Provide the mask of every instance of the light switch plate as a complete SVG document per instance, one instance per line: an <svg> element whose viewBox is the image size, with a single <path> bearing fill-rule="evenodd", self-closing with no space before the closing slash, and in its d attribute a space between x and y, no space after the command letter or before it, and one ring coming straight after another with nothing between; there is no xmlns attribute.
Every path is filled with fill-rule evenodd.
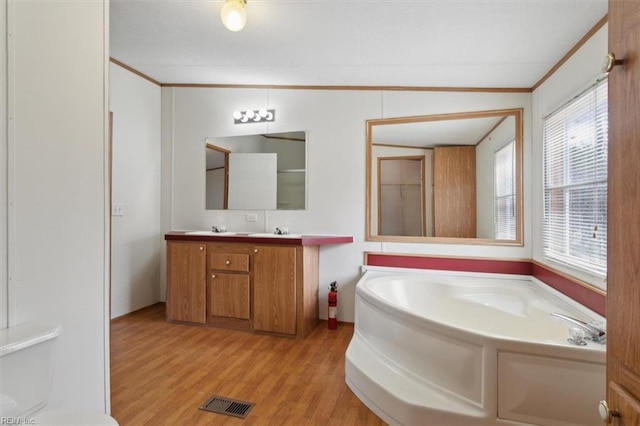
<svg viewBox="0 0 640 426"><path fill-rule="evenodd" d="M247 213L246 216L246 221L249 222L257 222L257 214L253 213Z"/></svg>
<svg viewBox="0 0 640 426"><path fill-rule="evenodd" d="M124 214L123 207L123 203L112 203L112 216L123 216Z"/></svg>

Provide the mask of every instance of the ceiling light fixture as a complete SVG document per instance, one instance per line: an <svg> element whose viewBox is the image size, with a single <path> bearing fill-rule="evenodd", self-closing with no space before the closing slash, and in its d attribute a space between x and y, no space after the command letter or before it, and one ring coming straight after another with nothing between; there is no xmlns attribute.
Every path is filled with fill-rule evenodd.
<svg viewBox="0 0 640 426"><path fill-rule="evenodd" d="M267 122L271 122L275 120L275 109L261 109L257 110L237 111L233 112L234 124L252 123Z"/></svg>
<svg viewBox="0 0 640 426"><path fill-rule="evenodd" d="M221 19L225 27L231 31L237 32L243 29L247 20L245 7L246 3L246 0L226 0L226 1L221 10Z"/></svg>

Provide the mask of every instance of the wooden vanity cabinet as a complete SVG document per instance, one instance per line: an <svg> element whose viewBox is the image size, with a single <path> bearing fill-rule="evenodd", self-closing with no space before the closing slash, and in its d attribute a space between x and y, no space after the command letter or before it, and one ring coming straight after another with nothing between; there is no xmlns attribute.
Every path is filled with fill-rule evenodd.
<svg viewBox="0 0 640 426"><path fill-rule="evenodd" d="M206 244L190 242L176 242L172 241L167 243L167 281L166 312L167 320L200 324L206 324Z"/></svg>
<svg viewBox="0 0 640 426"><path fill-rule="evenodd" d="M250 259L252 251L252 245L234 244L215 244L209 243L207 247L207 324L215 326L221 326L249 330L251 326L251 312L250 297L251 293L250 280Z"/></svg>
<svg viewBox="0 0 640 426"><path fill-rule="evenodd" d="M207 295L207 324L274 334L303 337L318 322L318 270L319 252L318 247L257 245L239 244L217 244L209 243L207 247Z"/></svg>
<svg viewBox="0 0 640 426"><path fill-rule="evenodd" d="M353 243L353 236L302 236L298 238L256 237L249 234L233 236L204 236L175 231L165 235L167 243L167 320L246 330L261 333L301 338L308 334L319 321L319 247L328 244Z"/></svg>

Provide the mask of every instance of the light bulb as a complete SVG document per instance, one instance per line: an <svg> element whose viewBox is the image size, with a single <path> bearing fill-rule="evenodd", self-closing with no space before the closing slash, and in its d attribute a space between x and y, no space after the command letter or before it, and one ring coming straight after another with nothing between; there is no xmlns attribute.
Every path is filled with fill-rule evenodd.
<svg viewBox="0 0 640 426"><path fill-rule="evenodd" d="M233 114L233 118L236 120L240 120L242 117L242 113L239 111L235 111Z"/></svg>
<svg viewBox="0 0 640 426"><path fill-rule="evenodd" d="M264 118L267 117L268 113L266 109L260 109L259 111L259 115Z"/></svg>
<svg viewBox="0 0 640 426"><path fill-rule="evenodd" d="M221 19L226 28L235 32L243 29L247 20L245 8L246 0L226 0L226 1L221 10Z"/></svg>
<svg viewBox="0 0 640 426"><path fill-rule="evenodd" d="M247 110L245 113L246 117L250 119L253 119L255 114L253 110Z"/></svg>

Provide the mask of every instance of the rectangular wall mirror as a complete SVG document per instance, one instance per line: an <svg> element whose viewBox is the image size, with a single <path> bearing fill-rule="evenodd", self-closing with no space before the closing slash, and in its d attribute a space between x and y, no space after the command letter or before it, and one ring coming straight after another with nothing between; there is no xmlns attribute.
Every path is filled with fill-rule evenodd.
<svg viewBox="0 0 640 426"><path fill-rule="evenodd" d="M522 245L522 109L497 110L371 120L367 120L367 240L407 242L447 242Z"/></svg>
<svg viewBox="0 0 640 426"><path fill-rule="evenodd" d="M207 210L225 209L250 210L305 210L307 195L306 162L306 131L295 131L293 132L209 138L206 139L206 185L205 204Z"/></svg>

